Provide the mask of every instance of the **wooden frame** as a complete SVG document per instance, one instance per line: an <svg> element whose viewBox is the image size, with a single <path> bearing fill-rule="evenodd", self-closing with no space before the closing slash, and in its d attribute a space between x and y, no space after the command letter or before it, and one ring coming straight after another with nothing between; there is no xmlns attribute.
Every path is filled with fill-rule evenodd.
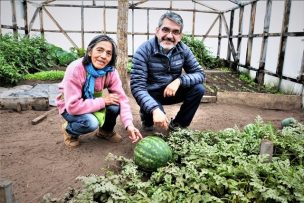
<svg viewBox="0 0 304 203"><path fill-rule="evenodd" d="M285 5L284 10L284 16L282 24L282 29L280 33L269 33L269 28L272 0L267 0L267 6L264 21L264 26L263 33L259 34L254 34L254 27L256 11L256 7L258 0L254 0L244 3L237 0L228 0L237 6L227 10L221 11L212 7L202 1L191 0L194 5L193 9L182 9L172 8L172 0L170 2L170 10L175 11L191 12L193 16L192 19L192 37L202 37L202 42L208 38L218 38L217 57L220 57L221 45L222 39L228 38L228 48L226 60L234 64L234 66L242 67L251 70L256 71L256 81L263 85L265 74L275 76L281 80L283 79L302 84L304 84L304 67L303 63L304 51L302 58L301 70L298 76L292 78L283 75L283 68L286 45L288 37L304 37L304 32L288 32L288 28L291 4L293 0L284 0ZM3 25L1 21L0 33L1 35L4 29L11 29L15 35L22 29L27 36L32 32L40 32L42 37L47 32L55 32L62 33L74 47L78 48L77 44L69 37L69 33L81 33L81 47L84 48L84 38L85 34L90 33L117 34L117 32L111 32L106 30L106 9L118 9L118 6L106 6L105 1L103 5L96 5L96 1L92 0L92 4L88 5L56 4L56 0L47 0L39 4L28 25L28 21L27 4L38 4L33 1L27 0L23 1L24 15L24 27L17 25L16 18L16 9L15 0L10 0L12 12L12 25ZM134 37L137 35L145 35L149 40L149 19L150 10L163 10L165 11L169 8L149 7L149 8L139 6L149 0L143 0L132 4L129 3L129 7L132 11L132 31L126 34L132 36L132 49L134 54ZM48 10L47 7L81 8L81 30L66 30L60 25ZM280 48L276 72L272 72L265 70L265 61L269 37L280 37ZM85 30L83 22L84 20L84 9L97 8L103 9L103 29L99 30ZM195 22L197 19L196 13L208 13L218 15L205 34L195 34ZM147 10L147 22L146 32L134 32L134 13L137 10ZM250 67L252 42L254 38L262 38L261 53L259 61L259 68ZM251 12L249 32L246 36L242 33L243 25L243 19L244 7L250 5L251 7ZM245 64L239 64L240 52L240 45L243 38L248 38L246 54L246 60ZM42 13L45 13L55 24L59 30L46 30L43 26L43 22ZM239 16L239 27L237 35L233 35L233 28L234 14L236 9L240 9ZM218 21L219 25L219 31L218 35L208 35ZM40 29L33 29L33 24L39 13ZM228 26L224 13L230 13L230 24ZM197 9L197 5L199 5L208 9L208 10ZM233 42L233 38L237 38L237 42L236 49ZM222 25L225 29L225 36L222 32ZM233 60L231 62L231 55Z"/></svg>

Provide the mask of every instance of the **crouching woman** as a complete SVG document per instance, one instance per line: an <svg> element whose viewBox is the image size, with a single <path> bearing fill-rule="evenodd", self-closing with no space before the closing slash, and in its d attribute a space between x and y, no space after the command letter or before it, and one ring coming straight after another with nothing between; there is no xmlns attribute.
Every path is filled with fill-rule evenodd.
<svg viewBox="0 0 304 203"><path fill-rule="evenodd" d="M79 137L86 134L93 134L98 137L106 139L112 142L120 142L122 138L114 129L116 122L116 118L120 115L121 121L125 128L129 137L133 143L137 142L142 136L138 129L133 124L133 120L128 99L122 87L122 83L119 76L118 72L115 68L115 64L117 55L117 49L114 41L106 35L97 35L88 45L85 56L74 61L67 67L63 80L59 85L60 94L56 98L56 102L59 112L65 120L62 126L64 141L65 145L71 147L75 147L80 144Z"/></svg>

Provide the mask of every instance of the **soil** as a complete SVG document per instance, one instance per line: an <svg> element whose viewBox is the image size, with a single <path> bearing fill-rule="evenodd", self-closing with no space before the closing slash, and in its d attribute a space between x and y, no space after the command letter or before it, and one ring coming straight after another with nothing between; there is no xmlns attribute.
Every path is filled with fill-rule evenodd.
<svg viewBox="0 0 304 203"><path fill-rule="evenodd" d="M91 174L103 175L103 171L110 163L104 159L110 153L124 156L128 158L132 158L135 144L131 144L119 119L117 121L116 131L124 137L122 143L111 143L105 140L92 136L85 136L81 138L81 145L74 149L67 148L63 143L63 136L60 128L63 121L56 111L48 115L48 117L40 123L32 126L31 121L44 113L44 111L34 111L30 110L26 111L16 112L8 110L0 110L0 152L1 162L0 183L3 179L12 181L14 196L21 203L41 202L44 195L48 193L52 193L52 197L61 197L68 191L68 187L80 187L81 185L75 178ZM280 128L280 121L287 117L293 117L303 123L304 121L304 115L302 111L288 111L260 109L246 106L211 103L202 103L199 108L189 128L193 130L209 130L216 131L236 126L241 129L247 124L254 122L257 116L261 116L264 122L271 122L275 127ZM139 108L133 98L129 98L133 113L135 126L140 127ZM168 118L174 117L180 106L179 104L164 107ZM141 133L146 136L146 132Z"/></svg>

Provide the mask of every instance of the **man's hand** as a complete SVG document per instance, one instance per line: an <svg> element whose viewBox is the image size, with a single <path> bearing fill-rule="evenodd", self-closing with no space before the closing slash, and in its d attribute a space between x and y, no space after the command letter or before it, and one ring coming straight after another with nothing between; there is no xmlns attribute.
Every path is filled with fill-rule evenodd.
<svg viewBox="0 0 304 203"><path fill-rule="evenodd" d="M163 111L162 111L158 108L154 110L153 111L153 121L155 126L158 126L165 129L166 130L168 129L168 125L169 121L167 117L166 116Z"/></svg>
<svg viewBox="0 0 304 203"><path fill-rule="evenodd" d="M178 78L173 81L165 88L164 93L164 97L168 97L175 96L176 93L179 87L181 82L179 78Z"/></svg>

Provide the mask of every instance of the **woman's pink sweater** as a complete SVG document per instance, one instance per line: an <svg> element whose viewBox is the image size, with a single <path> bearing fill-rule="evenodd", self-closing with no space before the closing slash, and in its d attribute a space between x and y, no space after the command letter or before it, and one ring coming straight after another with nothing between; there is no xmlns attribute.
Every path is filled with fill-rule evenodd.
<svg viewBox="0 0 304 203"><path fill-rule="evenodd" d="M66 109L69 114L74 115L80 115L88 113L92 113L100 110L101 109L105 108L105 102L103 98L83 99L82 94L83 87L85 83L87 73L82 63L82 58L76 60L69 65L66 70L65 75L62 81L59 85L59 90L60 94L56 98L56 102L60 115ZM133 119L128 99L122 87L122 84L117 70L115 68L114 71L107 73L107 75L103 77L96 78L95 83L95 92L99 92L103 90L103 89L107 89L109 93L115 93L119 95L120 101L120 115L121 121L125 128L130 125L132 125Z"/></svg>

